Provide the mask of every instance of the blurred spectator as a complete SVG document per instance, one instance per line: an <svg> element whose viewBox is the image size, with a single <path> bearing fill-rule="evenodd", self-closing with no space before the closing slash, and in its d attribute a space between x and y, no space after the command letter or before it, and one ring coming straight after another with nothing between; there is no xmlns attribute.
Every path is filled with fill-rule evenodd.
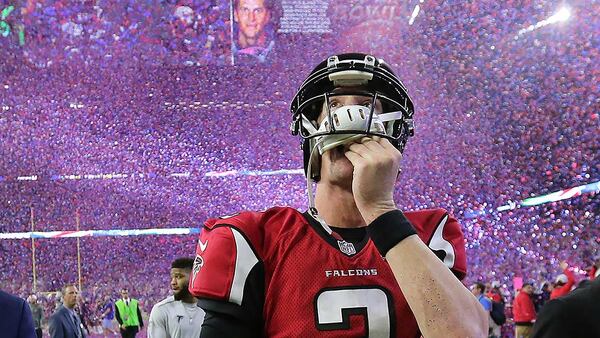
<svg viewBox="0 0 600 338"><path fill-rule="evenodd" d="M524 283L522 288L518 293L513 303L513 316L515 324L515 338L530 338L531 336L533 325L536 319L536 314L534 305L531 296L533 292L533 282L529 281Z"/></svg>
<svg viewBox="0 0 600 338"><path fill-rule="evenodd" d="M569 338L592 337L600 337L600 322L597 317L600 312L600 279L596 279L583 287L579 288L563 297L549 301L544 307L540 313L533 329L533 338Z"/></svg>
<svg viewBox="0 0 600 338"><path fill-rule="evenodd" d="M540 293L534 293L534 295L533 295L536 312L537 312L538 314L542 307L550 298L551 293L554 287L552 283L546 281L546 282L543 283L542 287L539 292Z"/></svg>
<svg viewBox="0 0 600 338"><path fill-rule="evenodd" d="M488 337L493 338L491 337L497 338L493 330L497 327L491 317L492 305L492 301L486 296L485 292L486 288L485 284L481 283L482 282L478 282L473 284L470 288L472 293L478 300L484 309L488 314L488 320L489 324Z"/></svg>
<svg viewBox="0 0 600 338"><path fill-rule="evenodd" d="M42 338L42 326L43 314L43 310L38 301L36 295L33 294L28 297L27 301L31 311L34 325L37 338Z"/></svg>
<svg viewBox="0 0 600 338"><path fill-rule="evenodd" d="M78 291L76 286L72 284L67 284L62 288L63 304L50 318L49 323L49 332L51 338L84 338L87 336L80 318L75 309L77 302Z"/></svg>
<svg viewBox="0 0 600 338"><path fill-rule="evenodd" d="M491 283L490 291L488 291L487 296L492 302L492 308L490 312L490 331L489 338L500 338L502 334L501 330L503 325L506 323L505 304L504 298L500 289L500 284L497 280Z"/></svg>
<svg viewBox="0 0 600 338"><path fill-rule="evenodd" d="M144 325L142 315L139 307L138 300L129 297L129 290L126 288L121 288L121 299L117 300L115 304L115 316L120 326L120 331L123 338L133 338Z"/></svg>
<svg viewBox="0 0 600 338"><path fill-rule="evenodd" d="M498 281L494 281L490 284L489 289L487 286L486 289L487 290L486 297L488 298L493 302L504 302L501 290L500 289L500 282Z"/></svg>
<svg viewBox="0 0 600 338"><path fill-rule="evenodd" d="M573 273L569 268L568 264L565 262L561 262L560 266L564 273L556 277L556 281L555 282L554 287L551 293L550 299L554 299L565 295L569 293L575 284L575 277Z"/></svg>
<svg viewBox="0 0 600 338"><path fill-rule="evenodd" d="M90 332L90 329L93 328L93 317L92 319L93 314L90 307L89 303L83 295L83 293L79 293L77 298L77 302L76 311L79 314L81 322L86 332Z"/></svg>
<svg viewBox="0 0 600 338"><path fill-rule="evenodd" d="M102 327L104 335L109 335L116 334L114 323L114 308L113 303L109 295L106 295L103 300L103 302L100 308L100 318L102 318Z"/></svg>

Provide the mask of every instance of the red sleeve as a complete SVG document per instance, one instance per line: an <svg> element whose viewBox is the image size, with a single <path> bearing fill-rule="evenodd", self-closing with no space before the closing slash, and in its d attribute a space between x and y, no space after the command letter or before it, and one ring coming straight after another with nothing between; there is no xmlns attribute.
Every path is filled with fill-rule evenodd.
<svg viewBox="0 0 600 338"><path fill-rule="evenodd" d="M260 223L256 213L244 213L230 218L207 221L199 237L192 274L189 285L190 293L199 298L206 298L241 305L244 298L244 289L251 272L257 264L262 261L256 247L260 233Z"/></svg>
<svg viewBox="0 0 600 338"><path fill-rule="evenodd" d="M575 276L572 271L568 268L563 271L563 272L567 277L568 280L566 284L560 287L555 287L551 293L551 297L549 298L553 299L561 297L568 294L574 285L575 283Z"/></svg>
<svg viewBox="0 0 600 338"><path fill-rule="evenodd" d="M574 286L576 282L574 273L568 268L564 270L564 274L567 276L568 280L568 281L565 285L566 289L570 291L573 286ZM567 292L568 294L568 291Z"/></svg>
<svg viewBox="0 0 600 338"><path fill-rule="evenodd" d="M527 321L534 321L536 318L536 314L535 307L533 301L529 298L530 299L526 299L525 308L525 313Z"/></svg>
<svg viewBox="0 0 600 338"><path fill-rule="evenodd" d="M464 237L460 225L457 220L442 209L435 209L412 212L406 212L405 215L413 225L422 241L430 248L459 279L463 279L467 271L467 267Z"/></svg>

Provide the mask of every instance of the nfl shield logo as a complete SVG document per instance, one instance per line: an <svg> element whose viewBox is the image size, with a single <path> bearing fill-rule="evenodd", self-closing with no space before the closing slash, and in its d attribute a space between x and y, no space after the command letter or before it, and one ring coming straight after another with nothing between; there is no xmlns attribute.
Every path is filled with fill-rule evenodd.
<svg viewBox="0 0 600 338"><path fill-rule="evenodd" d="M356 254L356 252L355 248L353 244L342 240L343 241L338 240L337 242L340 249L343 253L349 256Z"/></svg>

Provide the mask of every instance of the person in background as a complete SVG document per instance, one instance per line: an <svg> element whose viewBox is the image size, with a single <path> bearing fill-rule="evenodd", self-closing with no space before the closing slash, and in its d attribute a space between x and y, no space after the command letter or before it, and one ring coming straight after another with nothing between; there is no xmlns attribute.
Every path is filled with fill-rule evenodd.
<svg viewBox="0 0 600 338"><path fill-rule="evenodd" d="M575 277L573 273L569 268L568 264L564 261L560 263L561 270L562 269L564 273L556 277L555 286L551 293L550 299L555 299L563 296L569 293L575 284Z"/></svg>
<svg viewBox="0 0 600 338"><path fill-rule="evenodd" d="M78 288L73 284L66 284L62 289L63 303L51 317L49 323L50 338L85 338L86 336L80 317L75 311L75 306L77 302Z"/></svg>
<svg viewBox="0 0 600 338"><path fill-rule="evenodd" d="M504 301L501 290L500 289L500 283L499 281L495 281L491 283L489 288L486 287L487 293L486 292L486 297L490 299L493 302L504 302Z"/></svg>
<svg viewBox="0 0 600 338"><path fill-rule="evenodd" d="M89 303L84 296L80 293L78 296L77 301L77 306L76 308L81 320L83 326L86 331L89 332L90 330L92 320L91 315L92 317L92 312L90 308L90 304Z"/></svg>
<svg viewBox="0 0 600 338"><path fill-rule="evenodd" d="M120 331L123 338L133 338L143 326L143 320L139 305L137 300L129 297L129 292L127 288L121 288L121 297L115 304L115 316L120 326Z"/></svg>
<svg viewBox="0 0 600 338"><path fill-rule="evenodd" d="M38 338L42 338L42 326L41 328L43 314L43 310L41 306L37 301L37 297L33 294L32 293L27 299L29 307L31 311L34 325L36 334Z"/></svg>
<svg viewBox="0 0 600 338"><path fill-rule="evenodd" d="M178 258L172 262L170 273L170 284L173 294L155 305L152 309L150 316L148 327L148 338L199 338L204 318L204 312L201 308L197 306L197 299L189 292L189 281L194 262L193 258Z"/></svg>
<svg viewBox="0 0 600 338"><path fill-rule="evenodd" d="M535 323L536 317L535 307L531 297L534 289L532 281L523 284L523 286L513 301L513 316L515 324L515 338L530 338L531 336L533 324Z"/></svg>
<svg viewBox="0 0 600 338"><path fill-rule="evenodd" d="M478 282L474 284L470 287L472 294L476 297L486 312L490 312L492 303L490 299L485 296L485 286L482 282Z"/></svg>
<svg viewBox="0 0 600 338"><path fill-rule="evenodd" d="M533 295L536 312L540 313L539 312L543 306L550 298L551 293L554 287L552 283L551 283L547 281L545 282L544 282L540 291Z"/></svg>
<svg viewBox="0 0 600 338"><path fill-rule="evenodd" d="M484 310L488 313L490 317L488 321L489 325L488 338L497 338L500 336L495 334L499 329L498 325L495 325L494 319L492 317L493 301L485 295L486 285L480 282L477 282L470 287L472 294L476 297L482 306Z"/></svg>
<svg viewBox="0 0 600 338"><path fill-rule="evenodd" d="M500 288L500 281L495 281L491 283L491 287L486 296L491 300L492 304L492 309L490 312L490 330L488 338L500 338L502 325L506 322L505 305L505 301Z"/></svg>
<svg viewBox="0 0 600 338"><path fill-rule="evenodd" d="M100 309L101 313L102 323L103 335L109 335L116 334L114 327L113 321L115 317L114 313L114 309L112 301L109 295L106 295L103 304Z"/></svg>

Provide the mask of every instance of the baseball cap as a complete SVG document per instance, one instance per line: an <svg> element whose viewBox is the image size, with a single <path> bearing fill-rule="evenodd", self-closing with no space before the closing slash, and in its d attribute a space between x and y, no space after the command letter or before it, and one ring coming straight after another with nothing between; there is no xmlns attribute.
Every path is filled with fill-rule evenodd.
<svg viewBox="0 0 600 338"><path fill-rule="evenodd" d="M555 283L559 283L566 284L568 280L568 278L565 274L561 274L559 275L558 275L555 281Z"/></svg>

